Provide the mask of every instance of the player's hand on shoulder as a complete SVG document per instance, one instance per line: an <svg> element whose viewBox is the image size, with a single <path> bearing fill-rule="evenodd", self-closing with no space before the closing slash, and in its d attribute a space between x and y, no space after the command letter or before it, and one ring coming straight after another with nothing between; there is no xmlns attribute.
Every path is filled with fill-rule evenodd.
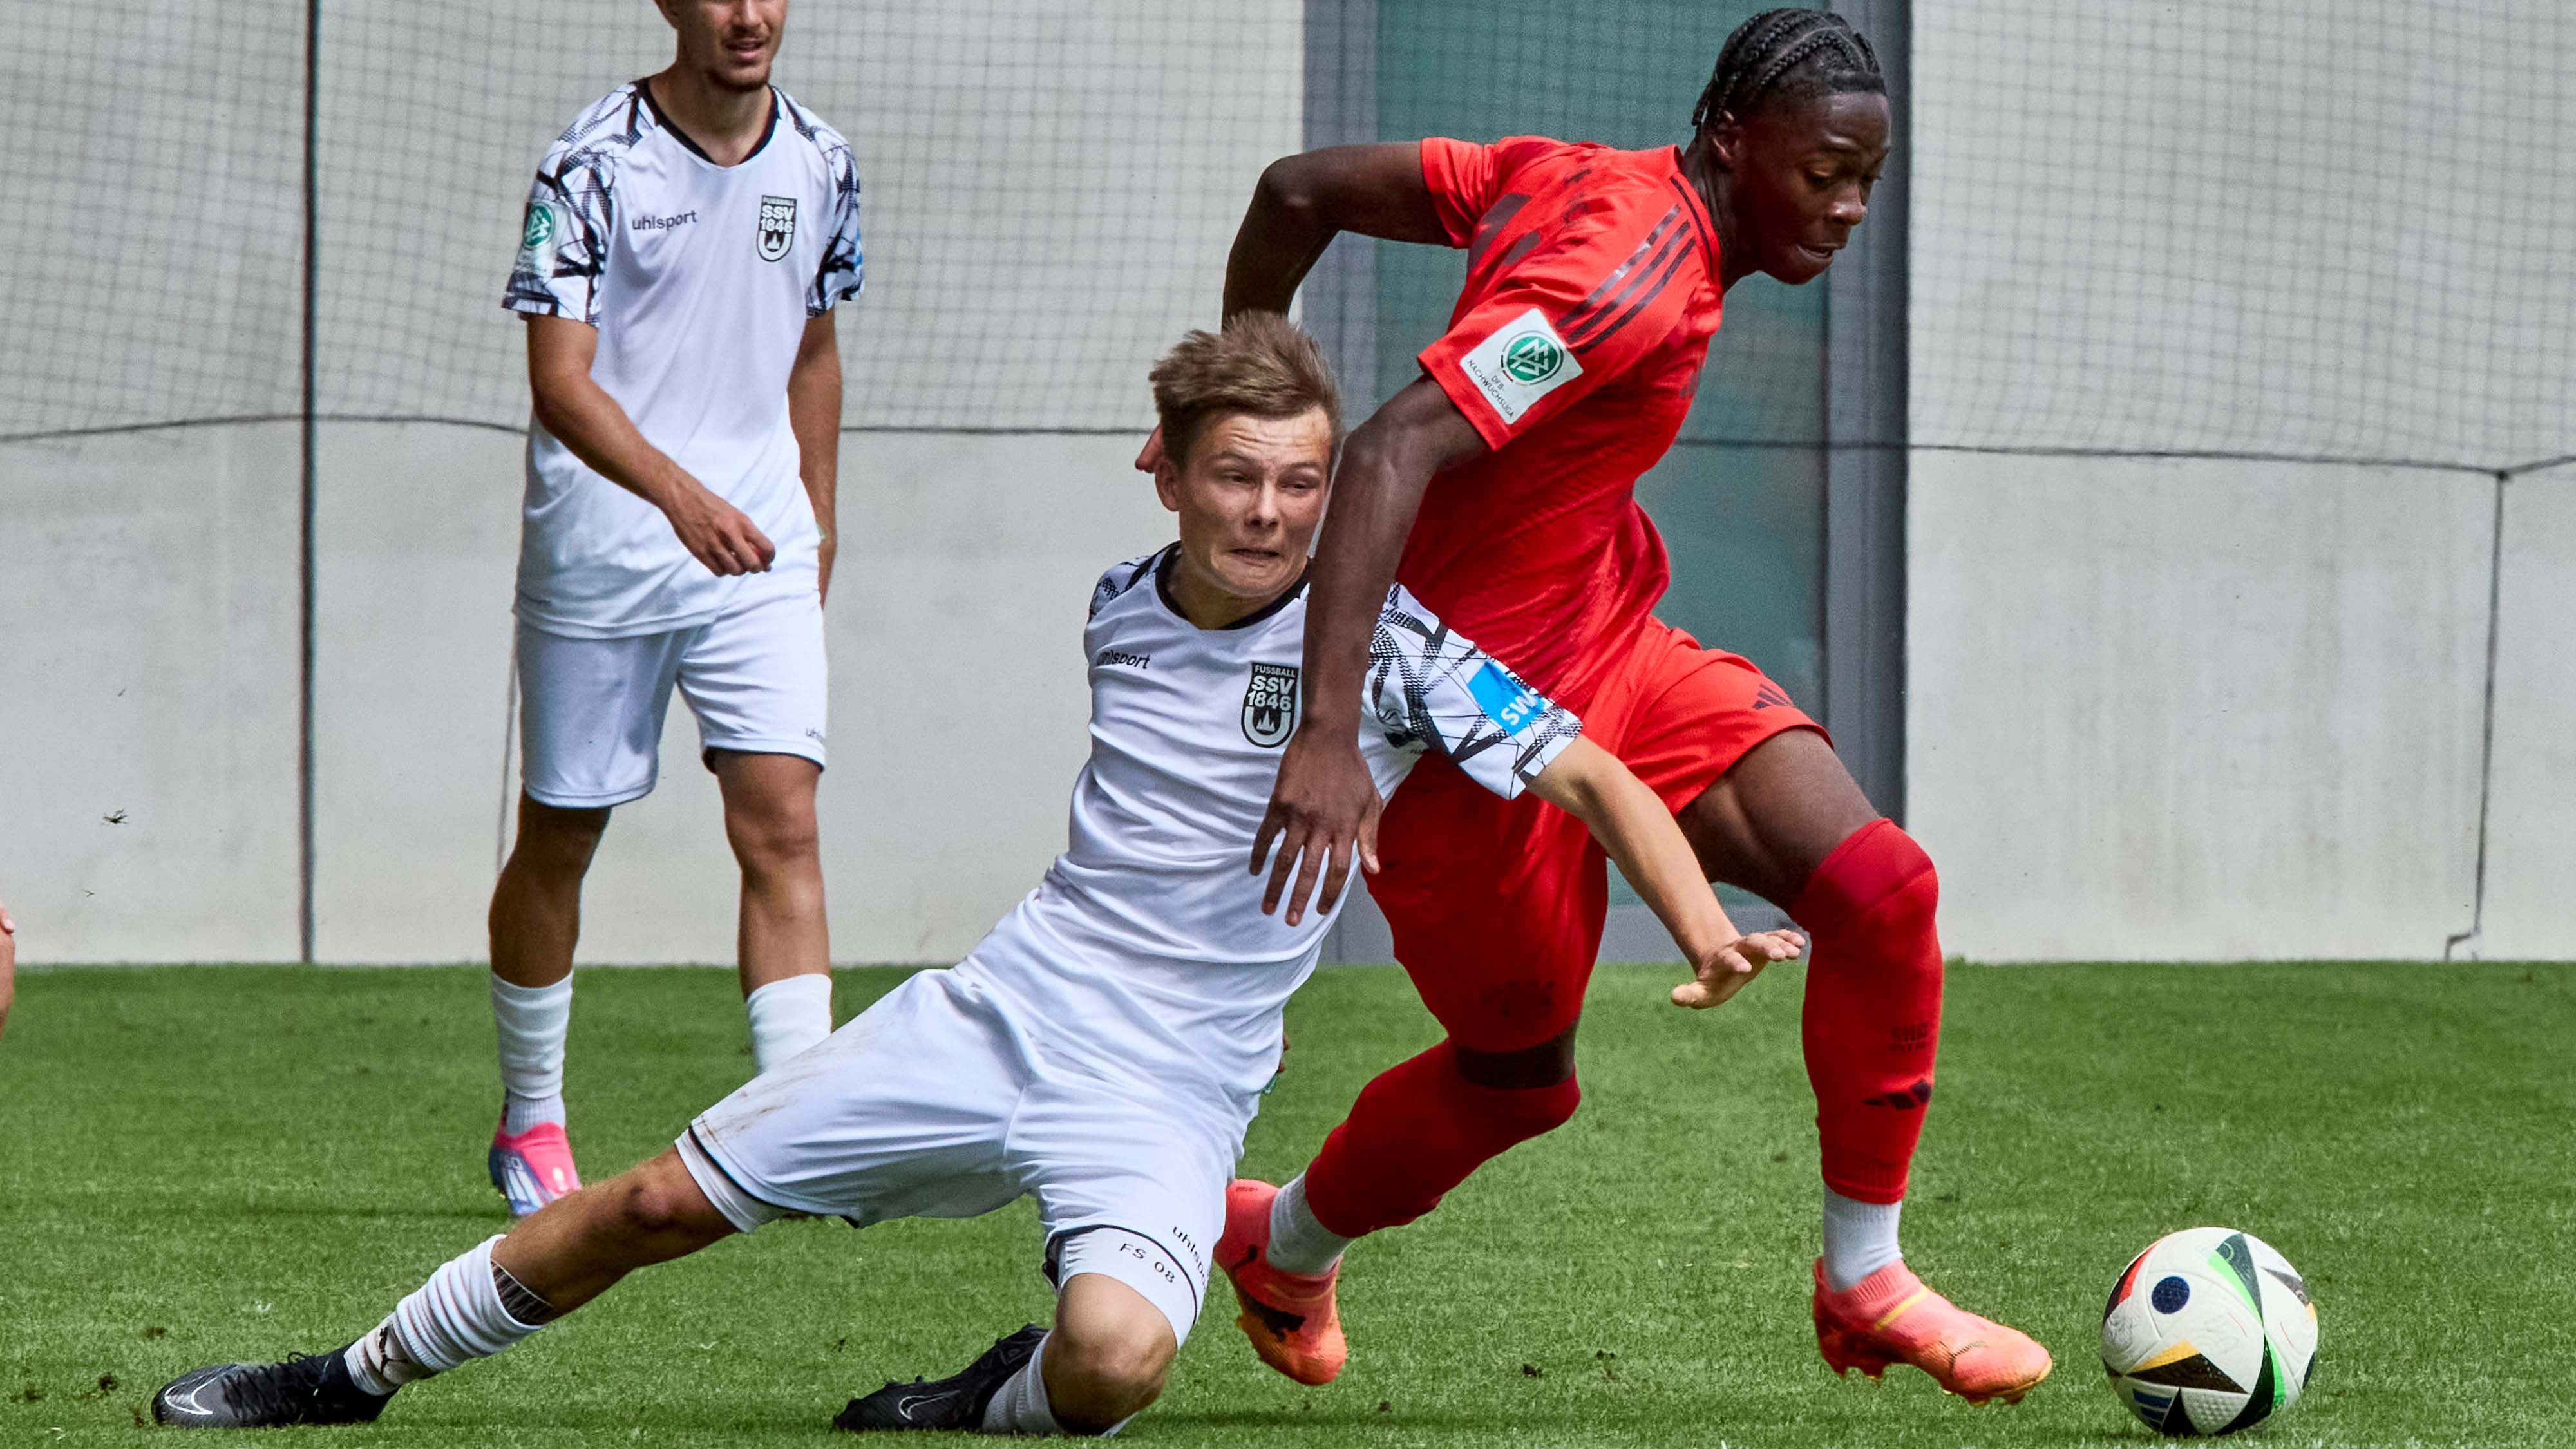
<svg viewBox="0 0 2576 1449"><path fill-rule="evenodd" d="M1723 1004L1746 985L1769 963L1798 957L1806 947L1805 939L1795 930L1777 929L1746 934L1710 952L1704 960L1694 963L1694 979L1675 987L1670 996L1675 1005L1701 1010Z"/></svg>
<svg viewBox="0 0 2576 1449"><path fill-rule="evenodd" d="M1383 803L1353 735L1327 740L1314 729L1301 727L1285 745L1271 802L1257 834L1250 869L1258 875L1269 861L1271 877L1261 906L1265 914L1275 912L1284 896L1288 904L1286 924L1301 924L1310 900L1317 911L1329 910L1340 897L1355 851L1363 868L1374 874L1379 867L1375 849L1376 829ZM1320 874L1323 894L1314 895Z"/></svg>
<svg viewBox="0 0 2576 1449"><path fill-rule="evenodd" d="M716 575L727 576L768 571L775 557L775 546L745 514L701 484L694 484L681 492L665 510L677 536L691 555Z"/></svg>

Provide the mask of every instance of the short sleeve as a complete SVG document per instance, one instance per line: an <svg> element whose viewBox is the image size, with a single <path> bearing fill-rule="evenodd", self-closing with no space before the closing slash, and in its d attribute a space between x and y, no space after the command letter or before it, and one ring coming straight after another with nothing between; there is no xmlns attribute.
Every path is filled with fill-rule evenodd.
<svg viewBox="0 0 2576 1449"><path fill-rule="evenodd" d="M614 234L614 158L606 151L558 143L534 178L523 220L522 243L501 305L524 314L566 317L597 327L599 320L598 287L607 265L609 240Z"/></svg>
<svg viewBox="0 0 2576 1449"><path fill-rule="evenodd" d="M1582 210L1522 252L1418 359L1422 367L1496 449L1652 357L1687 314L1701 264L1697 226L1684 197L1642 186L1597 192Z"/></svg>
<svg viewBox="0 0 2576 1449"><path fill-rule="evenodd" d="M1499 185L1500 172L1495 147L1442 137L1428 137L1420 141L1423 178L1451 247L1467 246L1479 220L1494 202Z"/></svg>
<svg viewBox="0 0 2576 1449"><path fill-rule="evenodd" d="M832 310L840 301L863 290L864 270L860 215L861 188L852 151L842 137L824 131L822 150L827 170L830 195L826 209L827 229L821 262L805 299L809 317L820 316Z"/></svg>
<svg viewBox="0 0 2576 1449"><path fill-rule="evenodd" d="M1439 752L1486 789L1506 799L1516 797L1581 733L1581 719L1517 677L1505 666L1445 626L1400 585L1391 590L1374 631L1368 679L1372 711L1391 744L1402 750Z"/></svg>

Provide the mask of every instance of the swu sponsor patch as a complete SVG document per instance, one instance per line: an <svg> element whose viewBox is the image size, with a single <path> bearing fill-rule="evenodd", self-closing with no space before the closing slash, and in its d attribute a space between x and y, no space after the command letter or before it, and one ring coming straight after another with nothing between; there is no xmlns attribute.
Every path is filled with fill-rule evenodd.
<svg viewBox="0 0 2576 1449"><path fill-rule="evenodd" d="M1559 386L1582 375L1582 367L1539 309L1533 307L1495 331L1461 358L1461 368L1506 424L1516 422L1538 401Z"/></svg>
<svg viewBox="0 0 2576 1449"><path fill-rule="evenodd" d="M1499 725L1506 735L1519 736L1533 724L1541 711L1544 702L1538 692L1512 674L1499 663L1489 660L1467 679L1468 689L1485 714Z"/></svg>

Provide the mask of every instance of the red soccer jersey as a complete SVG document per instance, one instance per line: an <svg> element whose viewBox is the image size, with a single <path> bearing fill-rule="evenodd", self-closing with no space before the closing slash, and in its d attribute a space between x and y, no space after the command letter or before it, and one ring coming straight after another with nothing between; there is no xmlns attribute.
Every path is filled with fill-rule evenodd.
<svg viewBox="0 0 2576 1449"><path fill-rule="evenodd" d="M1721 318L1716 233L1674 147L1643 152L1520 136L1487 146L1434 137L1421 142L1422 171L1452 245L1470 250L1468 276L1445 335L1419 354L1420 365L1482 434L1493 451L1433 478L1397 576L1446 621L1547 693L1580 710L1623 641L1632 637L1670 581L1664 545L1632 495L1636 479L1666 453L1688 414L1705 350Z"/></svg>

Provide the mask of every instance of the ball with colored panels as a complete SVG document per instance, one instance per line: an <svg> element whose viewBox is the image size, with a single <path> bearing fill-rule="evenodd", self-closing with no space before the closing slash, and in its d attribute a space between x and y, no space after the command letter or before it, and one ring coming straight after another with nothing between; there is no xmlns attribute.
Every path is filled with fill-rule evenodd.
<svg viewBox="0 0 2576 1449"><path fill-rule="evenodd" d="M2157 1240L2131 1262L2116 1282L2105 1310L2101 1339L2103 1363L2117 1396L2150 1428L2171 1436L2221 1435L2248 1428L2289 1407L2304 1389L2317 1343L2317 1316L2303 1280L2281 1254L2251 1234L2206 1226L2177 1232Z"/></svg>

